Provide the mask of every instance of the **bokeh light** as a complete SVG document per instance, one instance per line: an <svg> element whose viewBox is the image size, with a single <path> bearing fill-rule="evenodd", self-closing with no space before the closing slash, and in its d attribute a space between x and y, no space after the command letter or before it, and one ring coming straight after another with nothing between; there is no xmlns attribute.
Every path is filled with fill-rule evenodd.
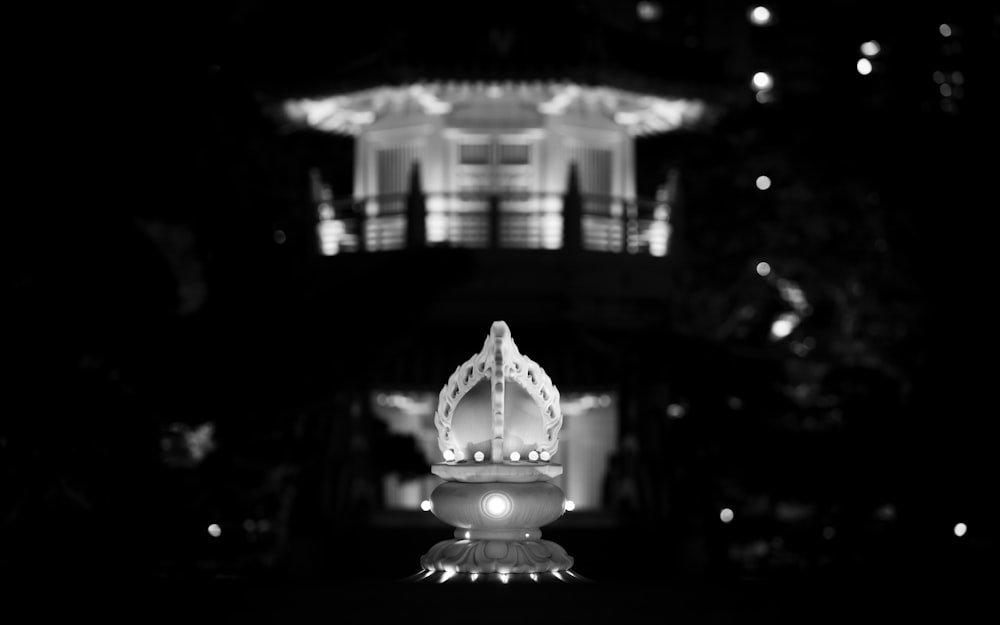
<svg viewBox="0 0 1000 625"><path fill-rule="evenodd" d="M758 5L751 8L748 15L751 23L758 26L765 26L770 24L772 20L772 11L767 7L762 5Z"/></svg>

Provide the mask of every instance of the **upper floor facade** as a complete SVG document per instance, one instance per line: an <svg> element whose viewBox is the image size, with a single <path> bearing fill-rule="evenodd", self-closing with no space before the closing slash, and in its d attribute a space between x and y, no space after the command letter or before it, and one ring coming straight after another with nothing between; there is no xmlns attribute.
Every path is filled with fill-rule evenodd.
<svg viewBox="0 0 1000 625"><path fill-rule="evenodd" d="M504 82L428 83L376 88L324 98L286 100L283 110L288 119L322 130L355 136L353 197L336 199L318 172L313 173L313 190L320 250L327 255L359 251L383 251L418 245L481 248L557 249L577 246L588 250L665 255L668 249L670 212L677 195L677 176L667 177L653 198L636 197L635 138L668 131L702 120L708 108L703 101L687 98L669 98L611 88L552 82Z"/></svg>

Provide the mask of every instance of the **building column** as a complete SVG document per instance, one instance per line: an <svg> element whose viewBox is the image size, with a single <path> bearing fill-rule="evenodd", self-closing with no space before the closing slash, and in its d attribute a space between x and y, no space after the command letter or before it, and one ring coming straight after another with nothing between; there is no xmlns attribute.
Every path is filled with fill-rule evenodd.
<svg viewBox="0 0 1000 625"><path fill-rule="evenodd" d="M406 214L407 218L406 233L406 249L414 249L424 247L426 243L426 213L425 198L422 189L419 161L414 161L411 167L406 202Z"/></svg>
<svg viewBox="0 0 1000 625"><path fill-rule="evenodd" d="M579 176L576 161L570 163L566 190L563 197L563 247L567 250L582 250L582 207L583 201L580 189Z"/></svg>

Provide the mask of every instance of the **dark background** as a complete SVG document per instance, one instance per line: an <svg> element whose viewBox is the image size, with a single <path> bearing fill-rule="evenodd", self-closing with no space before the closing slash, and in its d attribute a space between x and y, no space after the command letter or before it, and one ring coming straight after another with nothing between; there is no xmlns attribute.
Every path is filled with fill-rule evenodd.
<svg viewBox="0 0 1000 625"><path fill-rule="evenodd" d="M663 276L666 295L654 333L638 332L652 354L669 350L662 392L691 408L685 420L639 430L664 439L636 474L657 473L670 505L651 503L611 530L589 527L585 519L546 530L604 590L523 596L526 605L620 618L629 602L656 621L675 616L709 621L840 618L875 599L887 616L935 605L950 615L980 597L996 557L993 271L998 13L983 3L774 3L775 25L749 29L742 3L659 2L659 20L638 20L634 2L340 6L293 3L148 4L128 9L82 7L13 12L9 26L26 40L9 54L11 179L24 192L9 202L8 387L0 441L4 570L35 587L138 583L158 614L196 613L225 620L306 618L336 596L340 612L404 611L431 598L475 608L498 598L484 590L450 595L392 583L417 569L419 554L449 531L421 517L390 528L336 502L353 475L329 460L355 432L346 425L376 373L356 373L355 358L376 368L383 333L451 328L431 318L436 292L407 293L405 285L456 263L440 257L408 265L351 265L360 275L337 279L336 303L314 289L329 273L312 265L295 219L306 200L308 166L323 167L338 195L350 195L351 141L278 127L264 105L269 99L425 72L457 72L448 34L476 43L496 27L515 29L528 50L500 60L487 48L461 55L466 76L543 75L554 68L608 66L713 95L727 111L714 126L638 141L639 193L648 196L671 167L684 173L685 209ZM817 308L809 329L820 346L810 360L825 372L819 388L839 412L839 425L822 426L831 413L794 389L814 383L797 357L766 342L766 324L731 321L741 304L777 311L751 268L763 251L795 276ZM162 441L171 424L195 425L214 422L217 448L194 468L171 468L164 460ZM204 533L209 518L242 519L249 505L267 519L294 495L283 543L263 532L253 540L215 540ZM766 515L746 524L719 525L718 501L801 503L809 512L801 524ZM453 340L470 354L501 309L473 310ZM757 66L775 72L778 100L763 107L753 101L747 80ZM945 110L931 74L938 69L964 73L964 95ZM884 45L871 77L854 72L858 44L871 38ZM555 321L526 319L531 342L545 342ZM751 183L765 165L777 192L764 200ZM954 23L961 49L945 48L936 25ZM336 349L316 350L318 328L337 332ZM721 407L732 393L748 403L738 418ZM637 341L631 330L612 328L601 339ZM970 528L961 540L951 530L960 520ZM818 425L803 438L801 422L809 417ZM288 244L276 245L275 229L288 231ZM374 457L383 439L369 432ZM834 539L816 538L835 524Z"/></svg>

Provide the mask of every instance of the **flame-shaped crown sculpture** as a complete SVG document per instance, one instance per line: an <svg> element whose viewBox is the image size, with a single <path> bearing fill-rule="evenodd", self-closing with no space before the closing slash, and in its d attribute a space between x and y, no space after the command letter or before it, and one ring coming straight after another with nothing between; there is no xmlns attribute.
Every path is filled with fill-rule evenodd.
<svg viewBox="0 0 1000 625"><path fill-rule="evenodd" d="M431 472L445 480L431 494L432 511L439 519L455 527L454 539L438 543L420 560L425 572L416 577L421 581L572 581L582 579L570 570L573 560L559 544L541 538L540 527L557 519L566 511L563 490L547 481L561 474L562 466L549 462L558 449L558 437L562 422L558 392L540 365L520 353L505 322L494 322L481 352L457 368L441 391L435 422L444 462L433 465Z"/></svg>

